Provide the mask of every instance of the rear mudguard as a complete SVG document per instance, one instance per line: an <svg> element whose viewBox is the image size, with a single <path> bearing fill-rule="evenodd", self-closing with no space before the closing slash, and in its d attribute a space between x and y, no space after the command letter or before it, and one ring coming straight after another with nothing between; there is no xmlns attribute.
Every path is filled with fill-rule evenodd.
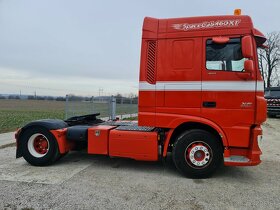
<svg viewBox="0 0 280 210"><path fill-rule="evenodd" d="M53 130L62 129L68 127L68 124L62 120L54 119L43 119L45 120L41 120L33 121L29 123L17 131L16 136L15 134L17 146L16 153L16 158L18 158L22 157L21 140L22 135L24 132L26 130L32 127L39 126L37 127L42 127L49 130Z"/></svg>

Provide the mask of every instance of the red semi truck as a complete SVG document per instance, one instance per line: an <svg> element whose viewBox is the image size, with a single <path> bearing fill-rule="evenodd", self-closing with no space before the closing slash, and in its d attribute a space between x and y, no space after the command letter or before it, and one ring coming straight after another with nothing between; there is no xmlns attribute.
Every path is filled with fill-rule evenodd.
<svg viewBox="0 0 280 210"><path fill-rule="evenodd" d="M264 97L263 81L258 66L257 48L262 47L266 39L264 35L254 27L250 17L243 15L217 16L163 19L157 19L148 17L144 19L142 39L139 86L139 105L138 122L118 121L103 121L96 118L97 114L74 117L64 121L60 120L41 120L32 122L18 130L16 134L17 146L16 158L24 157L26 161L35 166L43 166L51 164L70 151L82 145L87 148L88 154L100 154L112 157L121 157L147 161L156 161L166 158L169 151L172 155L174 163L179 171L184 175L190 177L209 177L222 164L229 166L251 166L260 164L261 151L257 143L262 135L261 125L266 119L266 101Z"/></svg>

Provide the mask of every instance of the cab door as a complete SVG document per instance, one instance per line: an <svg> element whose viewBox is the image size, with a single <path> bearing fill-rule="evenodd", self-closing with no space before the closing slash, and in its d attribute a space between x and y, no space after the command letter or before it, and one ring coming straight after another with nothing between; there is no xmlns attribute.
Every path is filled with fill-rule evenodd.
<svg viewBox="0 0 280 210"><path fill-rule="evenodd" d="M204 47L204 60L202 68L202 108L201 110L202 116L213 121L219 125L225 132L230 146L239 147L248 147L250 135L250 128L254 121L255 98L256 84L256 73L252 72L251 77L245 76L248 74L244 69L244 64L247 59L243 57L242 48L242 37L225 37L216 42L214 37L209 37L203 39Z"/></svg>

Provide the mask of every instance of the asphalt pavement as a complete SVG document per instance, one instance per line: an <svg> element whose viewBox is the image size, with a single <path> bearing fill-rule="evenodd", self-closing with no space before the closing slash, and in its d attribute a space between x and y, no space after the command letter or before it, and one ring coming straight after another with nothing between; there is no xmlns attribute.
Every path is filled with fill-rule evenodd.
<svg viewBox="0 0 280 210"><path fill-rule="evenodd" d="M15 132L11 132L7 133L4 133L0 134L0 148L3 148L9 146L15 145L16 141L15 140Z"/></svg>
<svg viewBox="0 0 280 210"><path fill-rule="evenodd" d="M280 184L279 180L280 168L280 119L269 119L264 125L264 137L261 147L263 151L262 162L259 166L251 167L222 167L211 179L189 179L181 176L176 170L170 158L164 164L160 162L139 162L127 159L110 158L105 156L98 156L88 155L84 152L72 152L53 165L46 167L34 167L28 164L23 158L15 159L15 146L11 145L0 148L0 209L129 209L251 209L279 209L280 199Z"/></svg>

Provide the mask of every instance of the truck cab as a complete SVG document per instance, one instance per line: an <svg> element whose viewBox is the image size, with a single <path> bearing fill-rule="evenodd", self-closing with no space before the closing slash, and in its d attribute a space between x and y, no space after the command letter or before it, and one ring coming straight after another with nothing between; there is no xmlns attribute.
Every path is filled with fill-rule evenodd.
<svg viewBox="0 0 280 210"><path fill-rule="evenodd" d="M263 81L258 66L257 47L261 46L266 40L263 34L254 28L250 16L233 15L231 16L221 16L163 19L146 18L144 21L143 30L140 76L139 93L139 125L147 125L170 129L174 132L186 129L189 124L215 129L222 142L225 149L225 164L236 164L235 160L243 164L256 164L260 162L259 158L250 160L242 154L247 154L255 138L261 134L260 124L266 120L266 103L264 97L264 90Z"/></svg>

